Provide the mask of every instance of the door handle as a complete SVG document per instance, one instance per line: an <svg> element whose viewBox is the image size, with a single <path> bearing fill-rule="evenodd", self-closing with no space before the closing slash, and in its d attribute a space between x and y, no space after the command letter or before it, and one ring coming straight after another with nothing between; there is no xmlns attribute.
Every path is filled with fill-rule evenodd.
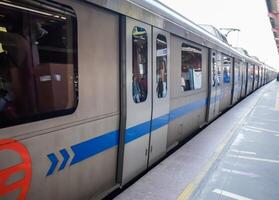
<svg viewBox="0 0 279 200"><path fill-rule="evenodd" d="M145 155L146 157L148 153L148 149L146 147L145 151Z"/></svg>
<svg viewBox="0 0 279 200"><path fill-rule="evenodd" d="M151 144L150 149L150 153L152 153L152 149L153 149Z"/></svg>

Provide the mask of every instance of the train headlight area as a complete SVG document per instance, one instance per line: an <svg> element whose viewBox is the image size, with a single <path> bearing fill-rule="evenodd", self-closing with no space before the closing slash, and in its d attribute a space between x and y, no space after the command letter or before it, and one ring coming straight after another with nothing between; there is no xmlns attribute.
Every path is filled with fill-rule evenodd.
<svg viewBox="0 0 279 200"><path fill-rule="evenodd" d="M274 186L279 153L276 145L279 134L276 129L279 104L279 87L277 82L272 82L276 77L276 71L256 58L248 55L245 50L233 48L221 39L157 1L137 0L102 1L96 0L71 0L38 1L30 0L14 1L0 0L0 199L56 200L99 199L112 197L111 192L125 188L142 174L149 172L137 182L119 195L117 199L184 199L191 198L202 199L215 198L256 199L255 193L251 189L246 191L244 186L250 186L265 196L260 199L271 199L277 195Z"/></svg>

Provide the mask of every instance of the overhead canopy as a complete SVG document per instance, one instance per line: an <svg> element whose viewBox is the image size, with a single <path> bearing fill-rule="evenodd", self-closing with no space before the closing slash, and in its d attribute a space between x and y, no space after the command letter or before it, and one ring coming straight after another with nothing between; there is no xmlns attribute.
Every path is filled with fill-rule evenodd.
<svg viewBox="0 0 279 200"><path fill-rule="evenodd" d="M269 16L275 41L277 46L278 54L279 52L279 0L266 0L266 2L268 10L268 16Z"/></svg>

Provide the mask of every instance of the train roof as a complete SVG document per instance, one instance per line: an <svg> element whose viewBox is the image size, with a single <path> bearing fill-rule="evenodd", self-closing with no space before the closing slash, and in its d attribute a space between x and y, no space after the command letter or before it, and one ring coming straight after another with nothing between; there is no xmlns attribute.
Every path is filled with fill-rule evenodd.
<svg viewBox="0 0 279 200"><path fill-rule="evenodd" d="M116 12L147 23L157 27L165 30L171 33L195 42L208 47L216 49L224 53L229 55L233 55L244 61L248 61L258 65L262 63L238 51L232 47L211 34L206 30L192 21L188 19L179 13L160 2L156 0L107 0L103 1L97 0L82 0L103 7Z"/></svg>

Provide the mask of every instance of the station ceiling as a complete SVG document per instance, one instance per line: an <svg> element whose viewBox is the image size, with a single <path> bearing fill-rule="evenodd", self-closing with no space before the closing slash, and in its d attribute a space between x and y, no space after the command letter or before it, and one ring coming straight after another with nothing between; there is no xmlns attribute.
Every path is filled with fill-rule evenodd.
<svg viewBox="0 0 279 200"><path fill-rule="evenodd" d="M268 15L270 19L270 22L271 24L274 37L277 47L278 55L279 53L279 0L266 0L266 2L268 10Z"/></svg>

